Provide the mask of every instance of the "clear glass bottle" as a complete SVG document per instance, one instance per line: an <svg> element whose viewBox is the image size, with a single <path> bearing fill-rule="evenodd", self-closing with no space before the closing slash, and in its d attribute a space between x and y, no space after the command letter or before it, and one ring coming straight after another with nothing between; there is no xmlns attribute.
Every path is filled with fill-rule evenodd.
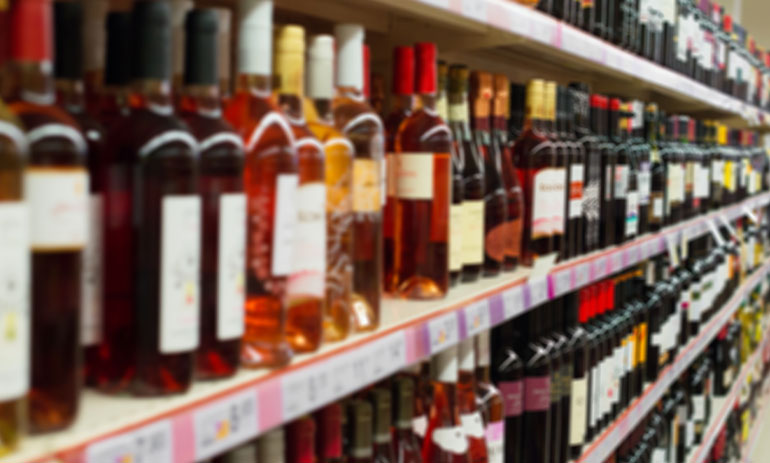
<svg viewBox="0 0 770 463"><path fill-rule="evenodd" d="M308 127L323 144L325 153L326 206L327 241L326 248L326 299L322 324L324 341L339 341L348 335L352 322L351 296L353 279L353 206L352 192L354 148L351 142L335 128L331 104L334 93L334 38L329 35L319 35L311 38L308 50L308 63L307 96L305 112Z"/></svg>
<svg viewBox="0 0 770 463"><path fill-rule="evenodd" d="M402 123L396 139L395 177L396 199L395 205L394 264L398 295L412 299L430 299L443 297L449 289L448 237L451 170L451 132L435 111L437 84L436 46L431 43L418 43L416 47L416 91L420 100L419 108Z"/></svg>
<svg viewBox="0 0 770 463"><path fill-rule="evenodd" d="M385 197L384 146L384 131L382 121L366 102L362 93L364 81L363 47L364 31L363 26L352 24L338 24L335 28L337 51L337 94L333 102L335 127L347 136L355 148L355 158L353 164L353 185L352 189L354 217L353 222L353 296L352 309L354 325L358 331L372 331L379 325L382 287L382 208Z"/></svg>
<svg viewBox="0 0 770 463"><path fill-rule="evenodd" d="M278 30L276 48L276 74L279 81L278 95L280 108L289 121L294 133L299 172L299 187L297 191L297 205L298 213L294 244L292 272L288 284L288 303L286 327L286 335L292 349L296 352L307 352L316 350L320 346L325 299L326 246L326 197L324 148L308 127L303 111L305 42L304 29L298 26L283 26Z"/></svg>
<svg viewBox="0 0 770 463"><path fill-rule="evenodd" d="M29 150L22 186L28 209L31 256L31 330L28 338L37 340L31 353L30 386L27 401L30 432L37 433L61 429L71 424L77 413L82 376L79 332L80 328L82 256L87 240L87 218L89 179L87 168L87 145L74 119L55 105L54 81L51 68L53 37L53 6L49 0L18 2L13 5L10 28L12 48L7 103L24 126ZM19 334L23 333L23 320L19 320ZM11 179L9 189L19 188ZM24 301L22 294L17 294L18 302Z"/></svg>
<svg viewBox="0 0 770 463"><path fill-rule="evenodd" d="M185 23L186 60L179 109L180 115L198 141L200 161L199 190L202 201L201 309L200 344L196 357L196 377L206 379L224 377L234 374L239 364L241 338L244 332L246 217L246 201L243 192L243 173L244 156L242 140L221 116L216 44L218 29L218 16L214 9L196 9L188 13Z"/></svg>
<svg viewBox="0 0 770 463"><path fill-rule="evenodd" d="M241 364L247 367L273 367L286 364L291 356L291 350L285 337L287 296L287 288L293 264L292 254L295 244L297 213L298 165L292 128L271 99L272 51L272 0L242 0L240 4L239 46L237 88L225 111L225 117L242 136L245 146L244 188L247 198L247 224L246 323L241 352Z"/></svg>

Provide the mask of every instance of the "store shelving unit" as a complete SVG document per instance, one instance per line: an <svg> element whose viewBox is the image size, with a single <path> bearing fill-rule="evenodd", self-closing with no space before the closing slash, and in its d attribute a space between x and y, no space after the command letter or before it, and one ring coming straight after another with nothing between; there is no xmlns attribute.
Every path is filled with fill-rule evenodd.
<svg viewBox="0 0 770 463"><path fill-rule="evenodd" d="M666 250L669 243L676 243L707 233L712 222L724 217L731 221L747 211L770 203L770 193L765 193L733 206L705 215L616 247L545 269L538 275L527 269L456 288L443 300L423 302L387 299L382 308L382 327L376 332L354 336L341 343L324 345L317 353L298 356L289 367L275 371L241 371L232 378L214 382L197 382L185 395L163 398L111 397L87 390L83 394L80 414L75 424L67 430L24 440L19 451L0 463L45 462L54 455L65 462L112 463L125 455L142 456L147 461L189 462L215 455L253 438L262 432L330 403L430 356L468 337L521 314L547 301L601 279ZM731 300L682 351L677 359L629 410L588 447L580 462L603 461L644 416L670 385L711 341L736 309L739 301L770 268L769 262L752 275Z"/></svg>

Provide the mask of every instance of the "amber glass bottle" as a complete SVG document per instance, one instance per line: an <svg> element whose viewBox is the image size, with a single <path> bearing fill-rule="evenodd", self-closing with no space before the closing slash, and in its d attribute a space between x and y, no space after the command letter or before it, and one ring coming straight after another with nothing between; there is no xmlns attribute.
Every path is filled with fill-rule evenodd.
<svg viewBox="0 0 770 463"><path fill-rule="evenodd" d="M504 242L504 253L503 268L509 271L514 270L518 266L521 248L521 239L524 208L523 195L513 160L512 146L514 142L509 138L508 129L508 122L510 118L511 103L509 82L506 76L497 73L494 77L494 89L492 127L492 140L500 151L500 166L506 199L506 224L503 236Z"/></svg>
<svg viewBox="0 0 770 463"><path fill-rule="evenodd" d="M197 143L181 120L175 117L170 95L170 11L166 3L144 1L136 3L132 13L132 75L134 88L131 97L132 114L110 131L104 171L105 190L111 193L105 196L106 234L114 232L121 245L105 247L105 261L110 263L105 277L122 284L109 287L104 313L113 312L112 321L105 324L104 342L100 350L109 355L99 363L110 365L110 369L99 374L99 386L107 390L123 389L133 378L133 393L148 396L185 392L193 378L194 352L199 343L201 203L198 193L198 170ZM132 268L131 272L122 271L124 267Z"/></svg>
<svg viewBox="0 0 770 463"><path fill-rule="evenodd" d="M299 169L299 186L297 196L298 215L293 256L292 274L289 279L286 335L290 345L295 352L306 352L315 350L320 346L322 330L321 322L325 300L326 241L326 196L324 154L323 146L308 128L303 112L304 58L305 50L304 29L298 26L283 26L278 31L276 47L276 74L279 80L279 105L289 121L294 133Z"/></svg>
<svg viewBox="0 0 770 463"><path fill-rule="evenodd" d="M467 67L453 64L450 68L449 91L449 121L454 137L456 156L454 163L463 179L463 201L461 206L462 238L462 264L461 281L466 282L476 281L481 275L484 253L484 165L476 145L473 141L469 121L468 87L469 83L469 72Z"/></svg>
<svg viewBox="0 0 770 463"><path fill-rule="evenodd" d="M544 128L546 116L544 107L545 81L537 79L530 82L527 87L525 128L514 146L514 157L523 191L525 202L524 233L522 239L522 264L531 266L536 258L558 250L556 239L561 237L554 219L557 215L564 217L558 212L564 210L565 195L564 190L566 181L565 168L555 168L555 154L553 144L545 135Z"/></svg>
<svg viewBox="0 0 770 463"><path fill-rule="evenodd" d="M468 442L468 457L469 463L487 463L488 459L485 438L485 430L481 404L476 394L474 338L469 337L460 342L458 349L459 359L459 366L457 390L458 405L461 425Z"/></svg>
<svg viewBox="0 0 770 463"><path fill-rule="evenodd" d="M352 186L354 147L348 139L334 128L331 102L334 94L333 69L334 53L334 38L328 35L319 35L312 38L309 45L307 92L305 115L309 128L323 144L325 153L326 208L326 298L322 323L324 341L337 341L347 337L351 323L351 296L353 276L352 243L353 222L352 199Z"/></svg>
<svg viewBox="0 0 770 463"><path fill-rule="evenodd" d="M25 136L20 122L0 98L0 260L5 263L3 273L0 279L0 300L4 301L0 306L0 382L0 457L15 450L24 427L24 397L29 389L30 333L30 312L29 301L30 277L30 262L27 206L23 200L24 167L27 160ZM9 12L7 4L0 7L0 82L5 76L5 68Z"/></svg>
<svg viewBox="0 0 770 463"><path fill-rule="evenodd" d="M293 263L292 255L297 217L296 205L298 170L293 133L288 123L271 100L272 48L272 0L246 0L240 2L240 15L237 89L225 111L225 116L244 139L246 155L244 173L244 187L247 197L247 223L246 324L241 353L241 363L248 367L278 366L287 363L292 353L285 338L287 286Z"/></svg>
<svg viewBox="0 0 770 463"><path fill-rule="evenodd" d="M355 328L360 331L371 331L379 325L380 302L382 290L382 206L385 197L383 164L384 160L384 134L382 121L366 102L362 95L364 70L362 49L364 36L363 26L351 24L340 24L335 27L337 51L337 94L333 104L335 126L348 137L355 147L355 157L353 165L353 262L354 270L352 313Z"/></svg>
<svg viewBox="0 0 770 463"><path fill-rule="evenodd" d="M429 299L443 297L449 289L448 237L451 170L451 132L435 111L437 84L436 46L431 43L418 43L416 47L416 92L419 96L421 106L401 124L396 140L395 175L396 200L395 205L394 268L398 294L404 297L415 299Z"/></svg>
<svg viewBox="0 0 770 463"><path fill-rule="evenodd" d="M433 357L431 361L431 372L432 396L428 427L423 445L423 461L427 463L470 463L468 455L469 445L459 416L459 403L456 385L458 381L458 350L456 346L452 346Z"/></svg>
<svg viewBox="0 0 770 463"><path fill-rule="evenodd" d="M86 112L85 87L83 77L83 9L81 3L66 3L58 2L54 4L55 39L55 60L54 71L58 106L65 110L77 123L86 137L89 152L88 161L90 183L88 217L88 238L83 254L82 299L80 337L86 360L85 365L85 377L87 382L93 384L95 372L98 344L101 340L102 284L102 219L101 208L103 189L98 177L99 160L101 159L105 136L101 125Z"/></svg>
<svg viewBox="0 0 770 463"><path fill-rule="evenodd" d="M196 9L188 13L185 24L185 66L180 104L180 116L188 126L199 143L200 163L199 189L202 199L202 250L200 346L196 358L196 375L200 378L214 378L228 376L235 372L239 363L240 341L244 331L243 312L245 297L245 283L246 204L243 192L243 147L241 139L221 116L216 47L218 19L215 9Z"/></svg>
<svg viewBox="0 0 770 463"><path fill-rule="evenodd" d="M507 204L501 170L501 156L499 144L493 142L490 125L491 117L493 86L492 74L475 71L471 75L471 111L474 140L483 159L484 165L484 253L483 276L495 276L500 273L505 254L506 230L506 214Z"/></svg>
<svg viewBox="0 0 770 463"><path fill-rule="evenodd" d="M87 145L75 121L62 110L54 106L54 83L50 64L52 57L52 3L46 0L15 2L12 10L11 29L11 72L8 99L10 110L14 112L26 129L29 155L23 181L23 191L28 207L31 254L31 339L49 341L32 343L30 392L27 397L30 431L35 432L53 431L68 426L73 420L77 410L81 379L79 331L80 327L82 252L87 241L88 173L86 169ZM12 190L18 188L11 179L7 187Z"/></svg>
<svg viewBox="0 0 770 463"><path fill-rule="evenodd" d="M399 46L394 48L393 57L392 96L391 110L384 120L386 140L385 146L386 152L386 200L383 210L383 242L384 290L391 293L396 291L396 275L394 271L394 209L396 200L395 195L395 170L394 157L396 137L402 122L411 114L414 98L414 48L410 46Z"/></svg>

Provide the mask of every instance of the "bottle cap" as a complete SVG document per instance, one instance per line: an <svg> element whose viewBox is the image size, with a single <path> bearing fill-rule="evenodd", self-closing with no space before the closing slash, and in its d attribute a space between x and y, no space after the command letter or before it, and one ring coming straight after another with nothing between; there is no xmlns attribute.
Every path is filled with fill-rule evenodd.
<svg viewBox="0 0 770 463"><path fill-rule="evenodd" d="M446 383L456 383L458 379L458 347L455 345L440 352L432 357L430 366L431 376L435 381Z"/></svg>
<svg viewBox="0 0 770 463"><path fill-rule="evenodd" d="M545 81L541 79L533 79L527 84L526 99L526 115L528 119L537 119L542 120L546 114L543 114L543 107L545 87Z"/></svg>
<svg viewBox="0 0 770 463"><path fill-rule="evenodd" d="M305 58L304 54L305 44L304 30L301 26L293 25L279 27L276 37L276 41L275 72L279 80L279 93L296 95L300 96L304 93L303 88L304 66Z"/></svg>
<svg viewBox="0 0 770 463"><path fill-rule="evenodd" d="M83 49L84 71L91 71L101 70L104 68L106 51L105 48L106 40L106 36L105 20L110 6L109 2L102 0L83 0L83 21L84 25L82 31L83 42L89 45Z"/></svg>
<svg viewBox="0 0 770 463"><path fill-rule="evenodd" d="M186 19L189 11L192 10L194 5L192 0L170 0L171 13L172 55L172 65L173 75L175 78L183 76L186 65L186 37L187 33L186 28Z"/></svg>
<svg viewBox="0 0 770 463"><path fill-rule="evenodd" d="M307 416L298 419L289 424L286 432L287 438L291 445L286 448L287 458L291 463L315 463L315 459L316 451L315 447L316 443L316 425L314 419Z"/></svg>
<svg viewBox="0 0 770 463"><path fill-rule="evenodd" d="M311 38L308 47L308 57L307 64L308 68L306 85L307 87L307 96L312 99L331 99L334 94L334 71L333 67L334 61L334 38L330 35L316 35Z"/></svg>
<svg viewBox="0 0 770 463"><path fill-rule="evenodd" d="M231 22L232 15L230 9L219 8L215 10L218 18L217 53L217 60L218 72L220 81L223 85L223 91L229 95L231 80L231 56L230 52L231 44L231 31L232 27Z"/></svg>
<svg viewBox="0 0 770 463"><path fill-rule="evenodd" d="M112 12L108 14L106 24L107 33L106 60L104 80L106 85L124 86L130 81L130 61L125 57L130 56L131 40L131 17L129 12Z"/></svg>
<svg viewBox="0 0 770 463"><path fill-rule="evenodd" d="M404 377L396 377L393 382L393 395L395 404L394 413L394 426L398 429L411 429L414 409L414 383L412 379Z"/></svg>
<svg viewBox="0 0 770 463"><path fill-rule="evenodd" d="M272 70L273 0L239 0L239 11L238 48L237 52L239 73L250 74L265 76L271 76Z"/></svg>
<svg viewBox="0 0 770 463"><path fill-rule="evenodd" d="M437 49L435 43L424 42L415 44L416 66L416 85L415 92L421 94L436 94L437 90Z"/></svg>
<svg viewBox="0 0 770 463"><path fill-rule="evenodd" d="M620 99L616 98L611 98L609 104L609 109L612 111L619 111L620 109Z"/></svg>
<svg viewBox="0 0 770 463"><path fill-rule="evenodd" d="M131 36L132 48L131 75L135 79L168 79L170 75L171 43L170 8L168 2L163 2L144 0L135 3L132 12L132 32Z"/></svg>
<svg viewBox="0 0 770 463"><path fill-rule="evenodd" d="M454 64L449 67L449 93L452 94L463 93L468 91L469 79L469 68L464 65Z"/></svg>
<svg viewBox="0 0 770 463"><path fill-rule="evenodd" d="M284 432L283 428L279 427L268 432L262 435L257 442L258 452L258 457L255 461L262 461L274 463L285 463L285 453Z"/></svg>
<svg viewBox="0 0 770 463"><path fill-rule="evenodd" d="M252 463L257 461L257 446L255 443L251 442L231 450L222 457L222 463Z"/></svg>
<svg viewBox="0 0 770 463"><path fill-rule="evenodd" d="M489 367L491 358L490 351L490 330L484 330L475 337L475 344L476 362L478 367Z"/></svg>
<svg viewBox="0 0 770 463"><path fill-rule="evenodd" d="M342 405L338 402L334 402L324 407L315 414L315 418L318 425L316 435L316 446L318 454L322 460L332 460L342 458L342 430L343 412Z"/></svg>
<svg viewBox="0 0 770 463"><path fill-rule="evenodd" d="M556 117L556 102L557 86L556 82L550 81L545 83L544 99L544 103L545 119L551 121L555 121Z"/></svg>
<svg viewBox="0 0 770 463"><path fill-rule="evenodd" d="M53 29L52 18L52 8L50 0L25 0L13 2L11 22L11 58L20 61L50 61L52 57L52 33Z"/></svg>
<svg viewBox="0 0 770 463"><path fill-rule="evenodd" d="M510 115L510 86L509 79L504 74L494 74L494 93L493 114L497 116L502 116L506 119L508 119Z"/></svg>
<svg viewBox="0 0 770 463"><path fill-rule="evenodd" d="M370 64L370 50L369 45L363 44L362 49L363 57L362 55L363 71L362 75L363 83L363 88L362 92L365 98L369 99L371 95L371 87Z"/></svg>
<svg viewBox="0 0 770 463"><path fill-rule="evenodd" d="M473 372L475 368L474 350L473 337L469 337L459 342L459 357L460 361L459 366L459 370L467 372Z"/></svg>
<svg viewBox="0 0 770 463"><path fill-rule="evenodd" d="M491 101L493 89L493 79L491 73L480 71L473 71L470 76L471 90L473 102L472 103L472 114L475 119L485 119L489 117L491 110Z"/></svg>
<svg viewBox="0 0 770 463"><path fill-rule="evenodd" d="M392 92L397 95L410 95L414 93L415 64L414 49L409 46L399 46L394 48L393 55L394 66Z"/></svg>
<svg viewBox="0 0 770 463"><path fill-rule="evenodd" d="M359 399L352 399L348 405L348 428L351 433L349 440L350 456L354 458L371 458L373 451L372 433L373 425L372 415L373 415L372 407L369 402Z"/></svg>
<svg viewBox="0 0 770 463"><path fill-rule="evenodd" d="M54 74L57 79L64 79L81 80L83 75L83 42L82 38L83 24L83 10L81 2L55 2L54 7L55 53Z"/></svg>
<svg viewBox="0 0 770 463"><path fill-rule="evenodd" d="M359 91L363 91L363 52L364 30L361 25L353 24L339 24L335 26L335 35L337 42L337 82L339 87L348 87L353 88Z"/></svg>
<svg viewBox="0 0 770 463"><path fill-rule="evenodd" d="M374 417L374 435L373 439L375 443L380 444L391 443L390 426L391 428L392 410L391 395L390 390L383 388L375 388L370 391L370 398L373 405Z"/></svg>
<svg viewBox="0 0 770 463"><path fill-rule="evenodd" d="M218 16L215 9L193 9L188 13L185 22L185 58L184 85L216 85L218 80L217 52Z"/></svg>

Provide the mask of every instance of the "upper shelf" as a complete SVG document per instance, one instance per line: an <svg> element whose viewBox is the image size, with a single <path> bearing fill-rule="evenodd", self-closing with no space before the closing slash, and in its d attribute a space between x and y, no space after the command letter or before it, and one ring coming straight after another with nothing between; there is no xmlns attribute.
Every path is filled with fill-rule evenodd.
<svg viewBox="0 0 770 463"><path fill-rule="evenodd" d="M196 382L187 394L161 398L144 398L107 396L88 390L82 396L80 414L74 425L67 430L24 439L18 453L0 459L0 463L49 463L51 457L58 457L64 463L109 463L123 461L157 461L183 463L205 459L252 439L264 431L287 422L361 389L481 331L513 318L545 302L607 277L666 250L668 244L709 233L709 223L722 215L730 221L745 214L746 208L753 209L770 203L770 193L764 193L737 204L665 229L655 235L646 235L628 243L557 265L543 276L534 276L529 268L453 288L445 299L425 302L389 299L383 302L381 327L375 332L357 335L339 343L326 344L317 352L296 357L289 367L273 371L241 369L234 377L220 381ZM616 426L588 451L589 457L611 451L618 442L616 433L628 433L638 414L632 413L625 418L626 425ZM710 327L682 359L661 381L672 381L708 342L717 328ZM651 405L666 388L660 382L635 409L640 410ZM770 268L767 263L757 275ZM603 461L585 458L580 461Z"/></svg>

